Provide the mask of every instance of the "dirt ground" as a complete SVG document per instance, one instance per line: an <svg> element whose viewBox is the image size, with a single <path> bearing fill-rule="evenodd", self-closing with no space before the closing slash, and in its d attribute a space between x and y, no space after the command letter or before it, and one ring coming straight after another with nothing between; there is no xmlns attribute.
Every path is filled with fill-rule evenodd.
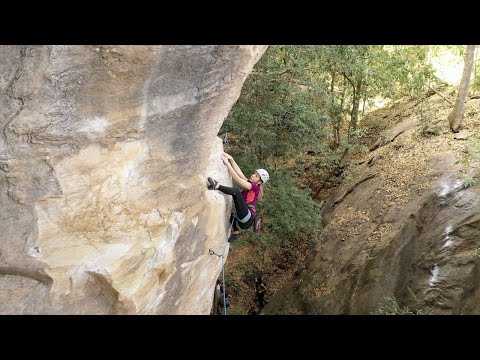
<svg viewBox="0 0 480 360"><path fill-rule="evenodd" d="M226 283L231 295L230 302L230 308L227 314L234 315L245 315L260 311L255 300L255 277L261 276L267 287L267 293L265 299L267 303L270 296L283 286L298 268L305 264L305 258L313 251L313 244L308 241L298 242L294 244L290 244L277 253L267 250L263 244L255 243L240 243L240 240L230 251L227 260L225 268Z"/></svg>

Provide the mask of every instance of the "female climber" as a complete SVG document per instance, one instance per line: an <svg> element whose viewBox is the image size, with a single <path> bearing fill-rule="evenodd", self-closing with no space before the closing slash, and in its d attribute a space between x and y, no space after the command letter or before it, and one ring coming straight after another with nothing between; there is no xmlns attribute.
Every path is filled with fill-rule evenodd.
<svg viewBox="0 0 480 360"><path fill-rule="evenodd" d="M221 158L223 162L227 167L234 181L240 185L243 190L235 187L229 187L221 185L218 181L208 177L208 190L218 190L228 195L232 195L236 211L236 214L232 214L230 221L234 230L227 241L232 242L238 238L241 229L247 229L253 224L256 214L255 208L257 201L261 199L263 195L263 185L269 180L269 173L264 169L258 169L247 179L231 155L222 152Z"/></svg>

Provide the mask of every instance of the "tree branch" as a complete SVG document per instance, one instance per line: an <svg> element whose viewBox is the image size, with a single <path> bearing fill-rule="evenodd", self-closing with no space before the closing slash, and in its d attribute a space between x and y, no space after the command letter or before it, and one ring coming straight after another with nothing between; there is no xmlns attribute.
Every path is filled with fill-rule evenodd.
<svg viewBox="0 0 480 360"><path fill-rule="evenodd" d="M450 104L452 106L455 104L452 102L441 93L435 89L430 86L431 85L426 84L426 86L437 94Z"/></svg>
<svg viewBox="0 0 480 360"><path fill-rule="evenodd" d="M282 75L291 71L291 69L290 68L286 68L285 70L279 72L275 72L267 73L270 77L270 75L274 75L278 76Z"/></svg>

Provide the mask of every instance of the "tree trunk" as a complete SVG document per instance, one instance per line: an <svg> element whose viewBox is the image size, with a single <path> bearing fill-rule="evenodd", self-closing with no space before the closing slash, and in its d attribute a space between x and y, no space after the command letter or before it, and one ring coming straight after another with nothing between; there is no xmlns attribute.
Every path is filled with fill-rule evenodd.
<svg viewBox="0 0 480 360"><path fill-rule="evenodd" d="M355 104L356 95L356 91L354 82L344 73L343 73L345 80L346 78L351 85L353 94L352 97L352 103ZM352 122L352 121L354 114L353 115L354 110L354 106L352 106L351 117L350 123L349 125L347 137L349 141L350 139L350 133Z"/></svg>
<svg viewBox="0 0 480 360"><path fill-rule="evenodd" d="M365 91L364 94L363 100L362 111L362 117L363 119L365 108L366 100L367 96Z"/></svg>
<svg viewBox="0 0 480 360"><path fill-rule="evenodd" d="M346 80L344 76L343 83L343 88L341 97L340 110L340 116L339 121L337 125L336 132L337 136L337 140L338 144L340 144L341 138L340 129L341 125L343 122L343 111L345 99L346 87Z"/></svg>
<svg viewBox="0 0 480 360"><path fill-rule="evenodd" d="M336 75L335 71L332 71L331 76L331 85L330 90L332 95L332 99L333 99L334 89L335 75ZM335 100L332 100L332 105L334 101Z"/></svg>
<svg viewBox="0 0 480 360"><path fill-rule="evenodd" d="M348 139L350 139L352 129L354 131L355 131L357 127L358 120L359 106L362 93L361 94L362 83L363 83L361 79L358 80L356 85L344 72L343 74L347 81L351 83L353 94L351 115L350 126L349 124L348 135Z"/></svg>
<svg viewBox="0 0 480 360"><path fill-rule="evenodd" d="M342 94L341 99L341 104L342 114L343 112L343 108L345 99L346 87L346 79L344 76L344 81Z"/></svg>
<svg viewBox="0 0 480 360"><path fill-rule="evenodd" d="M459 130L464 113L465 107L465 103L473 67L475 45L468 45L467 49L462 77L457 96L454 107L452 111L448 117L449 124L452 132L457 133Z"/></svg>
<svg viewBox="0 0 480 360"><path fill-rule="evenodd" d="M362 92L361 93L362 87L362 82L363 81L359 80L356 85L356 89L355 96L353 100L353 104L351 122L351 128L354 132L357 128L359 111L359 108Z"/></svg>
<svg viewBox="0 0 480 360"><path fill-rule="evenodd" d="M334 89L335 75L336 75L335 71L331 71L331 85L330 89L331 101L331 109L330 114L331 112L332 116L331 122L332 120L333 134L334 139L333 148L337 148L339 144L339 137L336 137L339 135L338 131L339 124L338 126L338 121L336 118L332 118L336 116L335 112L333 111L335 103Z"/></svg>

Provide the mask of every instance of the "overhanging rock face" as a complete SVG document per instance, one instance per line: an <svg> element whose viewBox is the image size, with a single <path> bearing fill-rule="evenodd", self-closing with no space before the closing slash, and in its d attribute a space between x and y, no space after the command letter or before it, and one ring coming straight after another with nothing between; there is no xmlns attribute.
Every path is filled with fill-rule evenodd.
<svg viewBox="0 0 480 360"><path fill-rule="evenodd" d="M208 248L224 252L228 225L229 197L206 190L205 179L210 174L229 184L229 176L219 158L223 146L217 135L220 126L238 97L245 78L267 47L259 46L1 46L0 51L0 247L0 313L143 314L208 314L212 301L214 284L221 267L220 258L208 255Z"/></svg>

